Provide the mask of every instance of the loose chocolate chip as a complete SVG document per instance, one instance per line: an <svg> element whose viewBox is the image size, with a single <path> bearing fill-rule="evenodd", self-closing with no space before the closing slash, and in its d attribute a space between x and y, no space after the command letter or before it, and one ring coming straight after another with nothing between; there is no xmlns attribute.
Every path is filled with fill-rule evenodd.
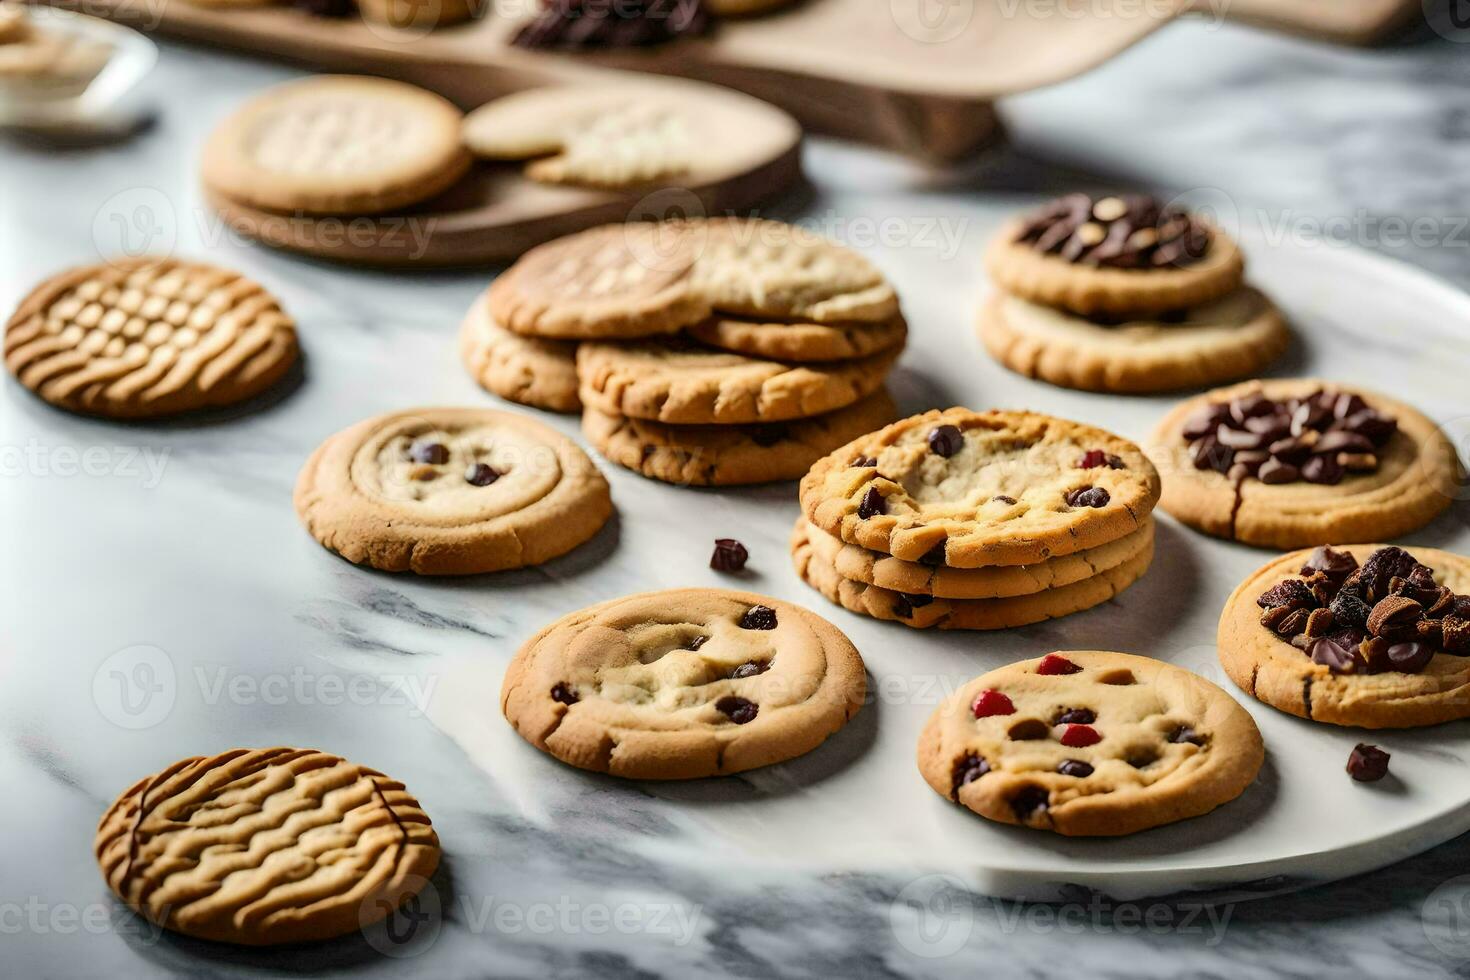
<svg viewBox="0 0 1470 980"><path fill-rule="evenodd" d="M1095 771L1093 766L1081 760L1065 760L1057 766L1057 772L1061 775L1078 778L1085 778L1091 776Z"/></svg>
<svg viewBox="0 0 1470 980"><path fill-rule="evenodd" d="M957 801L959 788L978 779L991 771L989 764L985 759L973 753L958 758L952 767L952 786L951 797Z"/></svg>
<svg viewBox="0 0 1470 980"><path fill-rule="evenodd" d="M710 561L710 567L714 570L722 572L737 572L744 569L749 557L748 550L736 539L716 539L714 549Z"/></svg>
<svg viewBox="0 0 1470 980"><path fill-rule="evenodd" d="M1356 782L1373 782L1383 779L1389 772L1390 754L1373 745L1359 743L1352 752L1347 765L1347 771Z"/></svg>
<svg viewBox="0 0 1470 980"><path fill-rule="evenodd" d="M1103 508L1110 502L1110 495L1106 489L1099 487L1085 487L1071 490L1065 495L1065 500L1068 505L1074 507Z"/></svg>
<svg viewBox="0 0 1470 980"><path fill-rule="evenodd" d="M1076 468L1089 469L1107 466L1111 469L1126 469L1124 462L1119 456L1107 453L1099 449L1093 449L1085 452L1078 460L1076 464Z"/></svg>
<svg viewBox="0 0 1470 980"><path fill-rule="evenodd" d="M1313 642L1310 648L1310 656L1313 662L1326 667L1334 674L1356 674L1365 672L1366 663L1356 650L1348 647L1331 637L1324 637Z"/></svg>
<svg viewBox="0 0 1470 980"><path fill-rule="evenodd" d="M1301 474L1298 468L1291 464L1275 458L1270 458L1262 464L1257 474L1258 479L1263 483L1270 485L1277 485L1295 482L1300 478Z"/></svg>
<svg viewBox="0 0 1470 980"><path fill-rule="evenodd" d="M758 705L744 698L733 696L727 696L718 700L715 705L716 709L727 716L734 722L742 725L754 720L758 713Z"/></svg>
<svg viewBox="0 0 1470 980"><path fill-rule="evenodd" d="M1340 482L1345 474L1344 468L1335 457L1329 456L1314 455L1302 466L1301 471L1302 478L1311 483L1322 485L1334 485Z"/></svg>
<svg viewBox="0 0 1470 980"><path fill-rule="evenodd" d="M555 701L569 706L577 703L579 699L572 689L563 683L558 683L551 688L550 697Z"/></svg>
<svg viewBox="0 0 1470 980"><path fill-rule="evenodd" d="M1017 504L1017 500L1011 496L1005 495L997 495L992 498L992 502L999 502L1008 506L1013 506Z"/></svg>
<svg viewBox="0 0 1470 980"><path fill-rule="evenodd" d="M1068 708L1061 711L1053 720L1054 725L1074 724L1083 725L1092 725L1096 720L1096 715L1094 711L1084 708Z"/></svg>
<svg viewBox="0 0 1470 980"><path fill-rule="evenodd" d="M777 626L777 614L773 608L763 605L756 605L747 610L740 619L739 624L740 628L750 630L774 630Z"/></svg>
<svg viewBox="0 0 1470 980"><path fill-rule="evenodd" d="M1201 746L1205 744L1205 738L1188 725L1182 725L1169 733L1167 738L1170 743L1177 744L1192 744Z"/></svg>
<svg viewBox="0 0 1470 980"><path fill-rule="evenodd" d="M1429 644L1418 642L1408 642L1390 645L1387 651L1387 657L1392 669L1401 673L1412 674L1422 673L1433 659L1434 649Z"/></svg>
<svg viewBox="0 0 1470 980"><path fill-rule="evenodd" d="M1018 819L1023 821L1039 811L1043 811L1049 807L1049 792L1043 787L1036 785L1028 785L1017 792L1010 800L1011 806Z"/></svg>
<svg viewBox="0 0 1470 980"><path fill-rule="evenodd" d="M440 443L431 441L422 440L414 443L410 446L408 453L410 459L415 462L428 465L441 465L449 461L450 453L447 447Z"/></svg>
<svg viewBox="0 0 1470 980"><path fill-rule="evenodd" d="M928 443L932 452L944 458L950 458L960 451L963 446L963 435L957 426L947 424L936 427L928 434Z"/></svg>
<svg viewBox="0 0 1470 980"><path fill-rule="evenodd" d="M472 485L479 487L486 487L496 482L502 474L486 463L475 463L468 467L465 473L465 480Z"/></svg>
<svg viewBox="0 0 1470 980"><path fill-rule="evenodd" d="M858 515L861 519L868 519L874 516L886 514L886 500L876 487L869 487L866 493L859 504Z"/></svg>
<svg viewBox="0 0 1470 980"><path fill-rule="evenodd" d="M731 675L731 679L741 679L759 675L769 670L771 664L767 661L748 661L735 668Z"/></svg>

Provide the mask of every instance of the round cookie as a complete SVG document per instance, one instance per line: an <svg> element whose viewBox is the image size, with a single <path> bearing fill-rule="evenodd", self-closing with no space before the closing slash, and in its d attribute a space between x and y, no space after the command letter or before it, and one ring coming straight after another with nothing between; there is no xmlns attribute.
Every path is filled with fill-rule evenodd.
<svg viewBox="0 0 1470 980"><path fill-rule="evenodd" d="M788 760L813 750L857 712L867 694L863 661L849 640L829 622L798 606L750 593L710 589L682 589L641 594L609 601L570 615L542 630L521 648L507 670L500 699L505 716L520 735L537 748L575 767L636 779L688 779L739 772Z"/></svg>
<svg viewBox="0 0 1470 980"><path fill-rule="evenodd" d="M134 784L104 813L97 830L94 853L110 889L125 903L152 923L200 939L257 946L324 940L351 933L382 919L421 889L440 862L440 844L428 816L400 782L335 756L307 749L273 748L256 750L236 749L211 757L188 758Z"/></svg>
<svg viewBox="0 0 1470 980"><path fill-rule="evenodd" d="M1215 301L1189 309L1167 321L1145 317L1112 324L1098 322L1002 293L994 293L983 307L977 323L977 332L993 358L1014 372L1068 388L1099 392L1146 393L1202 386L1255 375L1286 351L1291 335L1284 319L1265 296L1253 288L1243 287Z"/></svg>
<svg viewBox="0 0 1470 980"><path fill-rule="evenodd" d="M1453 444L1434 422L1408 405L1364 389L1315 379L1285 379L1250 382L1212 391L1174 407L1156 427L1147 450L1166 478L1161 506L1179 520L1206 533L1262 547L1284 548L1393 539L1422 527L1448 507L1462 485L1465 474ZM1260 412L1262 401L1290 408L1293 401L1324 394L1321 411L1310 410L1295 429L1289 415L1262 414L1250 420L1264 435L1237 428L1248 412ZM1265 457L1274 446L1284 453L1267 470L1253 454ZM1349 448L1331 453L1318 452L1328 436ZM1232 449L1219 441L1220 425L1230 430L1224 437L1247 448ZM1315 456L1330 456L1336 465L1311 462ZM1357 414L1364 409L1372 409L1387 419ZM1375 437L1357 438L1349 426ZM1365 471L1366 455L1377 465ZM1287 419L1283 429L1270 418ZM1209 430L1203 439L1185 437ZM1240 420L1229 414L1233 402Z"/></svg>
<svg viewBox="0 0 1470 980"><path fill-rule="evenodd" d="M210 266L159 258L140 258L68 270L42 283L23 300L6 326L4 345L6 367L23 385L51 404L73 411L113 418L149 418L238 403L261 393L280 380L299 356L294 322L262 286L235 273Z"/></svg>
<svg viewBox="0 0 1470 980"><path fill-rule="evenodd" d="M1011 222L1000 231L985 254L985 266L993 282L1005 292L1040 305L1068 310L1081 315L1145 316L1202 305L1236 290L1243 281L1244 260L1238 247L1224 232L1178 209L1168 209L1144 194L1095 199L1085 194L1074 194L1051 202L1031 214Z"/></svg>
<svg viewBox="0 0 1470 980"><path fill-rule="evenodd" d="M482 387L499 396L520 404L557 412L576 412L581 406L578 391L575 343L517 335L502 328L490 318L487 299L482 295L467 315L461 330L461 357L471 374Z"/></svg>
<svg viewBox="0 0 1470 980"><path fill-rule="evenodd" d="M797 322L772 322L718 315L688 328L687 332L702 343L721 349L754 357L801 362L842 360L862 357L904 345L907 335L907 324L901 317L879 324L824 324Z"/></svg>
<svg viewBox="0 0 1470 980"><path fill-rule="evenodd" d="M20 3L0 3L0 45L15 44L29 39L33 34L33 28L26 10Z"/></svg>
<svg viewBox="0 0 1470 980"><path fill-rule="evenodd" d="M783 421L826 413L848 406L880 388L901 351L896 348L859 359L799 365L758 359L673 341L647 341L635 344L585 343L578 348L577 363L582 404L608 415L619 415L675 424L735 424Z"/></svg>
<svg viewBox="0 0 1470 980"><path fill-rule="evenodd" d="M804 519L798 519L791 541L793 561L799 576L831 601L855 613L882 620L898 622L916 629L998 630L1024 626L1077 613L1109 601L1144 575L1153 559L1153 542L1131 557L1088 578L1040 592L1003 598L967 599L946 599L924 594L906 594L840 576L833 562L813 546L812 536L824 533L810 527Z"/></svg>
<svg viewBox="0 0 1470 980"><path fill-rule="evenodd" d="M482 7L482 0L402 0L356 0L357 7L364 19L402 30L413 31L424 31L456 25L472 19Z"/></svg>
<svg viewBox="0 0 1470 980"><path fill-rule="evenodd" d="M1470 559L1444 551L1420 548L1401 549L1369 544L1295 552L1270 561L1239 586L1226 603L1219 625L1218 650L1225 671L1244 692L1284 712L1326 724L1378 729L1421 727L1470 717L1470 591ZM1416 562L1428 567L1429 577L1422 586L1410 576ZM1407 607L1408 613L1386 614L1397 605Z"/></svg>
<svg viewBox="0 0 1470 980"><path fill-rule="evenodd" d="M405 83L363 76L327 75L276 86L245 104L215 129L203 150L203 181L213 190L244 205L284 213L359 215L393 211L431 198L458 181L470 167L470 156L460 143L461 111L440 96Z"/></svg>
<svg viewBox="0 0 1470 980"><path fill-rule="evenodd" d="M804 536L815 561L824 569L830 566L837 577L899 593L961 600L998 599L1034 595L1088 580L1153 550L1155 534L1153 518L1147 518L1137 530L1112 542L1075 554L1058 556L1033 565L1012 565L969 569L909 562L840 541L801 518L793 542Z"/></svg>
<svg viewBox="0 0 1470 980"><path fill-rule="evenodd" d="M581 449L551 428L524 416L483 409L428 408L391 413L361 422L328 439L313 455L300 475L295 492L295 508L306 529L324 546L352 562L384 570L433 575L475 574L539 564L568 552L593 537L613 512L608 483Z"/></svg>
<svg viewBox="0 0 1470 980"><path fill-rule="evenodd" d="M730 486L800 479L817 459L854 438L890 422L898 412L889 394L882 389L849 406L826 414L787 422L744 425L672 426L653 421L609 415L588 407L583 414L583 432L590 443L608 460L651 478L682 486Z"/></svg>
<svg viewBox="0 0 1470 980"><path fill-rule="evenodd" d="M1077 836L1120 836L1202 815L1240 796L1254 781L1264 761L1264 744L1253 718L1221 688L1184 669L1144 657L1102 651L1065 651L996 669L967 683L933 713L920 737L917 762L924 779L937 793L992 821Z"/></svg>
<svg viewBox="0 0 1470 980"><path fill-rule="evenodd" d="M908 561L942 564L958 568L1030 564L1104 545L1140 528L1161 493L1158 472L1136 445L1101 429L1032 412L954 408L913 416L848 444L814 465L799 487L802 510L815 526L841 540Z"/></svg>

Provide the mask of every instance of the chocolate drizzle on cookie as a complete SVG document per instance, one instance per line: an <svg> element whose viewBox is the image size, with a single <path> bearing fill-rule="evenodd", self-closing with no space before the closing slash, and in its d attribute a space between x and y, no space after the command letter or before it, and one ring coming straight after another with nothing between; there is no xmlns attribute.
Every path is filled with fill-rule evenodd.
<svg viewBox="0 0 1470 980"><path fill-rule="evenodd" d="M710 20L701 0L546 0L541 11L515 34L512 42L515 46L532 49L578 50L648 47L680 38L700 35L708 29Z"/></svg>
<svg viewBox="0 0 1470 980"><path fill-rule="evenodd" d="M1179 207L1162 205L1150 195L1131 194L1096 199L1080 192L1052 201L1026 217L1017 241L1074 264L1119 269L1142 270L1188 266L1200 261L1208 252L1212 239L1210 228Z"/></svg>

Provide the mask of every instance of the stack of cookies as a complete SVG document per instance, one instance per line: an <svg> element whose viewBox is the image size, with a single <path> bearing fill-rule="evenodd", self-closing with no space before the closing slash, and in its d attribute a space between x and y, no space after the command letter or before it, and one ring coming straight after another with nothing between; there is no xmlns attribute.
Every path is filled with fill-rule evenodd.
<svg viewBox="0 0 1470 980"><path fill-rule="evenodd" d="M720 218L609 226L567 237L532 250L493 284L469 315L462 337L464 360L485 388L517 402L556 410L581 409L586 437L607 459L652 478L682 485L736 485L798 478L825 453L892 420L896 411L882 384L903 348L907 333L896 294L880 272L859 255L827 239L776 221Z"/></svg>
<svg viewBox="0 0 1470 980"><path fill-rule="evenodd" d="M800 484L802 514L793 533L793 556L798 574L832 601L856 613L920 628L997 629L1020 626L1074 613L1108 601L1145 574L1154 553L1153 509L1160 495L1160 475L1136 444L1094 427L1030 412L953 408L908 418L849 443L818 462Z"/></svg>
<svg viewBox="0 0 1470 980"><path fill-rule="evenodd" d="M986 269L998 289L981 310L978 335L994 358L1011 370L1061 386L1090 391L1144 393L1202 386L1253 376L1286 351L1290 331L1269 298L1244 283L1244 261L1236 242L1204 219L1141 194L1097 198L1073 193L1009 224L1000 233L986 254Z"/></svg>

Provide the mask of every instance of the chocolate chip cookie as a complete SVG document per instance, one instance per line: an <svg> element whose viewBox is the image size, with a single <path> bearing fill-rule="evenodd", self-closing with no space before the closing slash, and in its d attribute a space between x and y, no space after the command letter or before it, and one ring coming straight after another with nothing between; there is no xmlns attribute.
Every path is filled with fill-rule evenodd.
<svg viewBox="0 0 1470 980"><path fill-rule="evenodd" d="M815 749L857 712L867 692L862 660L850 641L831 624L798 606L750 593L708 589L685 589L649 593L613 600L572 614L544 629L522 647L507 669L500 700L507 720L530 744L575 767L636 779L685 779L734 773L787 760Z"/></svg>
<svg viewBox="0 0 1470 980"><path fill-rule="evenodd" d="M1240 796L1252 784L1264 761L1264 745L1253 719L1225 691L1188 671L1152 659L1114 652L1067 651L997 669L968 683L933 714L921 735L917 760L924 779L940 795L994 821L1075 836L1119 836L1202 815Z"/></svg>
<svg viewBox="0 0 1470 980"><path fill-rule="evenodd" d="M524 416L490 410L427 408L391 413L361 422L328 439L313 455L300 475L295 494L296 511L306 528L324 546L352 562L388 571L408 571L428 575L474 574L539 564L568 552L593 537L613 513L608 483L581 449L552 429Z"/></svg>
<svg viewBox="0 0 1470 980"><path fill-rule="evenodd" d="M1219 624L1219 659L1234 682L1258 700L1292 714L1327 724L1371 728L1419 727L1470 717L1470 559L1440 550L1366 545L1298 551L1273 560L1248 578L1229 598Z"/></svg>

